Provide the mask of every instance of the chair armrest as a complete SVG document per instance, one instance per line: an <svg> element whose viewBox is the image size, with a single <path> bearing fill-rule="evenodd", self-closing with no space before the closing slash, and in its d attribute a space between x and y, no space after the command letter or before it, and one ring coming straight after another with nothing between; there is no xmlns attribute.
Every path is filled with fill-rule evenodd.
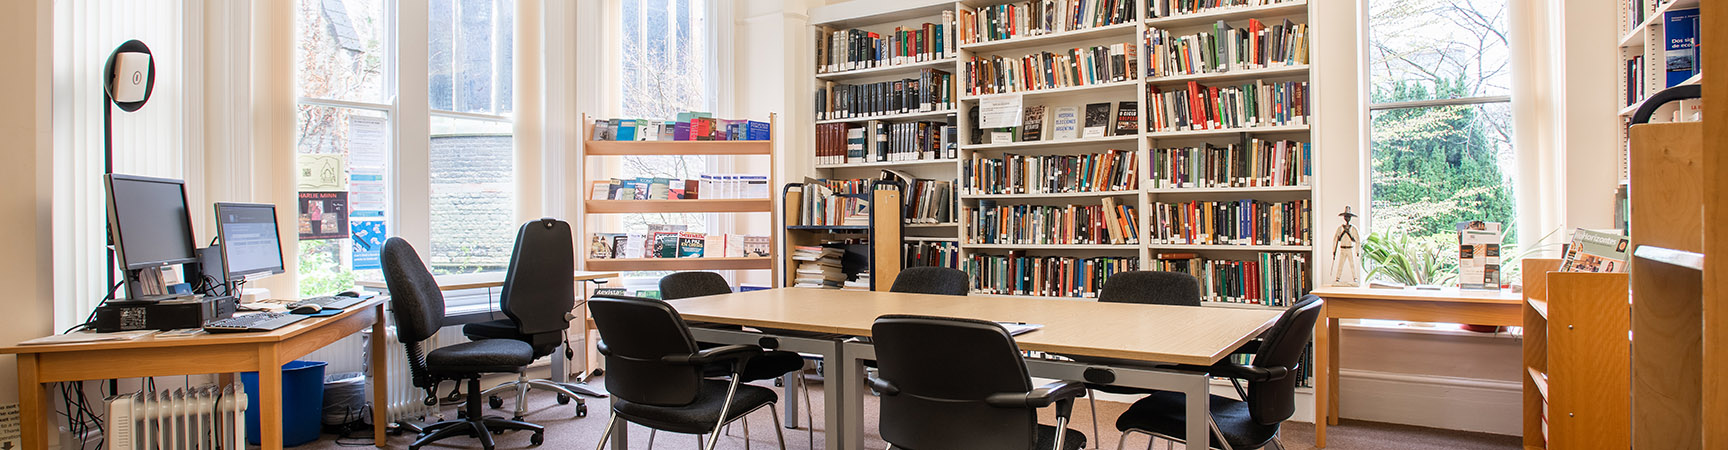
<svg viewBox="0 0 1728 450"><path fill-rule="evenodd" d="M1208 373L1213 376L1235 378L1253 382L1259 382L1274 381L1282 379L1289 375L1289 369L1282 366L1265 367L1242 365L1225 362L1220 362L1211 366L1178 365L1173 368L1177 370Z"/></svg>
<svg viewBox="0 0 1728 450"><path fill-rule="evenodd" d="M900 392L898 387L889 381L873 377L867 377L866 381L867 385L878 392L883 396L897 396Z"/></svg>
<svg viewBox="0 0 1728 450"><path fill-rule="evenodd" d="M993 407L1012 408L1041 408L1063 400L1069 400L1085 395L1086 387L1084 383L1069 381L1055 381L1023 393L1016 392L991 394L984 401Z"/></svg>
<svg viewBox="0 0 1728 450"><path fill-rule="evenodd" d="M701 350L693 354L669 355L662 357L662 361L672 364L685 365L704 365L721 362L731 361L737 369L750 359L764 352L760 347L749 345L734 344Z"/></svg>

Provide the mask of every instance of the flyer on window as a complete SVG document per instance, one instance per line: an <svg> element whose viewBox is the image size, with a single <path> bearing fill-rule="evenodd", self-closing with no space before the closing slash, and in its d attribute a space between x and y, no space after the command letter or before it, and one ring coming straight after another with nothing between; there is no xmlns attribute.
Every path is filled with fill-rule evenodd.
<svg viewBox="0 0 1728 450"><path fill-rule="evenodd" d="M1479 221L1457 222L1456 227L1459 234L1459 245L1458 280L1460 289L1471 289L1500 290L1501 260L1500 250L1502 227L1500 223Z"/></svg>
<svg viewBox="0 0 1728 450"><path fill-rule="evenodd" d="M349 226L347 206L348 192L300 192L298 202L299 219L298 224L299 238L303 240L344 239L349 237Z"/></svg>

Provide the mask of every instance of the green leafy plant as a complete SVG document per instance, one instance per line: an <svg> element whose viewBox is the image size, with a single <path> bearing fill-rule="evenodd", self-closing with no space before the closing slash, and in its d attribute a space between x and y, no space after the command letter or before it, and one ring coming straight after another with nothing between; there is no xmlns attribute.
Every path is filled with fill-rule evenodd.
<svg viewBox="0 0 1728 450"><path fill-rule="evenodd" d="M1364 259L1369 265L1366 279L1371 280L1378 278L1406 285L1431 285L1449 283L1457 277L1457 257L1444 244L1428 240L1416 239L1406 234L1377 232L1368 234L1362 245Z"/></svg>

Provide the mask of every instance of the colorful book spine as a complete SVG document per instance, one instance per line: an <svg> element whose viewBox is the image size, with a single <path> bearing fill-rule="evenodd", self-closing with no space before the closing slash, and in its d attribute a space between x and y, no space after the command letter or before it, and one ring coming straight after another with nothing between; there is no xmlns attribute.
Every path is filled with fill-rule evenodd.
<svg viewBox="0 0 1728 450"><path fill-rule="evenodd" d="M1197 201L1153 204L1149 218L1151 222L1150 239L1153 244L1182 245L1270 245L1297 246L1312 245L1310 201L1306 199L1278 202L1245 199L1232 201Z"/></svg>
<svg viewBox="0 0 1728 450"><path fill-rule="evenodd" d="M1155 189L1309 186L1312 171L1309 159L1312 153L1312 143L1284 140L1265 140L1253 138L1246 144L1213 145L1208 143L1200 147L1178 147L1154 149L1151 156L1151 180Z"/></svg>
<svg viewBox="0 0 1728 450"><path fill-rule="evenodd" d="M1140 269L1139 259L1130 257L1104 257L1082 258L1055 256L1032 256L1020 251L1013 251L1006 255L972 254L964 261L964 270L970 275L972 292L983 294L1094 298L1110 275Z"/></svg>
<svg viewBox="0 0 1728 450"><path fill-rule="evenodd" d="M1111 149L1100 153L1073 155L1023 155L1005 154L1000 158L989 158L981 153L974 153L973 158L962 161L962 178L966 194L1018 194L1041 193L1095 192L1133 190L1138 188L1136 151Z"/></svg>

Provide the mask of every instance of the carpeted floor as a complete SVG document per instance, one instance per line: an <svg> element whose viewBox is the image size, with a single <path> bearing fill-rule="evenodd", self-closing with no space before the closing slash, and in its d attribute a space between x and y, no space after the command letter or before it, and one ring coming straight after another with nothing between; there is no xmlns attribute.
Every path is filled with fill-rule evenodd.
<svg viewBox="0 0 1728 450"><path fill-rule="evenodd" d="M1330 449L1353 450L1460 450L1519 449L1521 440L1517 437L1357 421L1346 421L1339 425L1328 428ZM556 404L552 393L537 392L530 394L528 421L547 427L543 448L562 449L595 448L609 418L606 399L587 399L590 415L580 419L574 418L574 406ZM749 416L750 448L777 449L771 419L765 409ZM1103 419L1099 425L1103 437L1102 448L1115 449L1121 436L1114 428L1114 418L1127 408L1127 404L1101 401L1098 405ZM1313 450L1313 426L1307 423L1288 422L1282 432L1282 442L1291 450ZM370 446L370 439L338 439L333 435L325 435L320 440L298 448L309 450L337 450L359 445ZM866 449L886 449L877 432L876 398L870 397L866 404ZM655 440L658 448L696 448L695 436L659 433ZM796 429L784 429L787 449L812 449L806 423ZM1082 399L1075 409L1072 427L1092 437L1091 412ZM529 448L529 434L513 432L495 438L499 449ZM721 449L747 449L743 427L734 424L729 435L720 438ZM648 449L649 430L632 424L630 432L630 449ZM450 438L425 449L480 448L476 441L463 438ZM815 402L815 422L823 422L821 386L813 383L811 400ZM405 435L391 437L389 448L406 448L414 437ZM1144 435L1135 435L1128 440L1128 448L1144 448L1148 443ZM819 424L814 437L815 448L822 448L826 442ZM508 416L514 400L506 399L506 411L487 411L493 415ZM1042 415L1044 423L1054 424L1054 414L1047 407ZM446 412L447 417L455 417L453 409ZM1154 448L1163 449L1165 444L1159 443ZM603 385L603 380L595 380L596 385Z"/></svg>

